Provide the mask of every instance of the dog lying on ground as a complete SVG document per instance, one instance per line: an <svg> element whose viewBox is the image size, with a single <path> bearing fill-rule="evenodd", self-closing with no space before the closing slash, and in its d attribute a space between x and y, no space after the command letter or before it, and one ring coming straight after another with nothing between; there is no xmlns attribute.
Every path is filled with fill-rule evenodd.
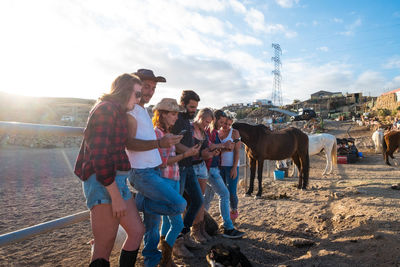
<svg viewBox="0 0 400 267"><path fill-rule="evenodd" d="M207 262L211 267L252 267L252 265L245 255L241 252L239 247L235 245L236 246L229 246L219 243L212 247L206 256Z"/></svg>

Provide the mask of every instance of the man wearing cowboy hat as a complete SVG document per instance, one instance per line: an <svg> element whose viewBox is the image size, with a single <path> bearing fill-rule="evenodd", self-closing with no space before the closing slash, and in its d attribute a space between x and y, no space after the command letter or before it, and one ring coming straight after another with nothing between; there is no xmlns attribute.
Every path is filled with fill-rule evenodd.
<svg viewBox="0 0 400 267"><path fill-rule="evenodd" d="M144 105L150 101L153 95L158 82L166 82L166 78L159 76L155 76L152 70L144 69L139 69L135 74L142 80L142 96L140 101L129 114L128 119L130 140L127 145L127 152L131 165L132 170L128 180L138 192L135 199L138 210L143 212L146 231L144 238L144 247L142 253L144 257L145 266L155 266L160 262L161 254L157 247L160 238L146 230L151 229L160 222L160 215L175 216L183 213L186 207L186 200L174 190L161 176L159 167L162 163L158 148L165 148L173 146L181 140L181 135L166 134L163 138L157 140L151 119Z"/></svg>

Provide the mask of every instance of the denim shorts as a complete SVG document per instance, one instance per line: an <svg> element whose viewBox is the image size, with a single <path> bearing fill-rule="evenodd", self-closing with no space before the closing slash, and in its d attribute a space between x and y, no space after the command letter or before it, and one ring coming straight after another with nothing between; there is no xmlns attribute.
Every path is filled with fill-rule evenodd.
<svg viewBox="0 0 400 267"><path fill-rule="evenodd" d="M201 162L201 163L193 165L193 171L194 169L195 177L198 179L208 179L208 171L206 165L204 161Z"/></svg>
<svg viewBox="0 0 400 267"><path fill-rule="evenodd" d="M86 204L88 209L92 209L95 205L102 204L111 204L111 198L105 186L104 186L96 180L96 174L92 174L87 180L83 182L83 189L84 195L86 199ZM115 179L116 184L123 199L126 200L132 198L132 194L129 189L127 183L127 178L130 172L128 171L117 171Z"/></svg>

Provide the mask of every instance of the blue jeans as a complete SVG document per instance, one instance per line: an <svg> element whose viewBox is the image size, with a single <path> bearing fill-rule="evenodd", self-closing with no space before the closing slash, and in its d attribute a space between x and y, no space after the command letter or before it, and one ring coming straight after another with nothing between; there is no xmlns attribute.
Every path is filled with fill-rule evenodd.
<svg viewBox="0 0 400 267"><path fill-rule="evenodd" d="M211 200L212 202L214 195L214 191L219 197L219 204L220 212L224 222L224 228L229 230L234 228L232 220L230 218L229 197L230 193L223 180L220 174L220 171L218 167L212 167L209 171L209 177L208 182L205 193L204 200L205 209L208 210L210 206Z"/></svg>
<svg viewBox="0 0 400 267"><path fill-rule="evenodd" d="M144 265L147 267L153 267L157 266L161 259L162 254L157 248L160 238L159 227L161 219L160 215L155 214L144 211L143 213L145 230L143 241L144 246L143 247L142 254L144 258Z"/></svg>
<svg viewBox="0 0 400 267"><path fill-rule="evenodd" d="M90 211L95 205L102 204L111 204L111 198L106 188L101 183L96 180L96 174L92 174L86 181L82 182L82 185L87 206ZM121 195L124 200L132 199L132 194L129 189L127 183L127 178L130 172L117 171L115 179L115 182Z"/></svg>
<svg viewBox="0 0 400 267"><path fill-rule="evenodd" d="M183 221L182 216L180 213L179 215L173 216L162 216L162 218L161 235L166 237L165 238L166 242L171 246L169 247L173 247L174 244L176 239L181 232L184 226L183 225ZM171 186L177 191L175 192L179 192L180 186L180 185L179 181L172 180L167 178L165 178L167 182L171 184Z"/></svg>
<svg viewBox="0 0 400 267"><path fill-rule="evenodd" d="M160 215L175 216L183 213L187 205L186 201L166 180L160 176L161 174L159 168L150 168L146 169L132 169L129 179L132 185L140 194L136 195L138 200L137 204L139 211L144 211L155 214Z"/></svg>
<svg viewBox="0 0 400 267"><path fill-rule="evenodd" d="M184 190L189 195L190 201L186 213L184 217L184 227L189 230L193 223L193 222L204 201L201 189L196 177L192 166L179 166L180 174L180 194L184 195L183 194Z"/></svg>
<svg viewBox="0 0 400 267"><path fill-rule="evenodd" d="M234 179L230 178L230 174L232 167L233 166L222 166L220 167L221 173L221 175L224 181L228 188L230 195L230 206L232 210L237 210L238 206L237 186L238 182L239 167L235 167L237 168L237 175Z"/></svg>
<svg viewBox="0 0 400 267"><path fill-rule="evenodd" d="M144 257L145 266L156 266L159 262L161 258L161 253L157 248L159 241L159 227L161 215L176 216L181 214L184 212L186 205L186 201L166 179L160 176L160 170L157 168L150 168L146 169L132 169L129 180L135 189L139 192L136 196L136 204L139 211L143 211L144 217L144 223L146 231L144 237L144 247L142 253Z"/></svg>
<svg viewBox="0 0 400 267"><path fill-rule="evenodd" d="M207 167L204 161L201 162L201 163L194 165L193 164L193 168L195 175L195 177L198 179L208 179L208 172Z"/></svg>

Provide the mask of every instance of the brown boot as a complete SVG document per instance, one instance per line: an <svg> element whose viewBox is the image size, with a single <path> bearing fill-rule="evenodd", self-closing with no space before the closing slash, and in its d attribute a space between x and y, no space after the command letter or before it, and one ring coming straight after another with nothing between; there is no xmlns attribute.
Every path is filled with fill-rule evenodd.
<svg viewBox="0 0 400 267"><path fill-rule="evenodd" d="M201 222L196 224L195 223L192 227L191 232L192 233L191 236L197 241L203 244L207 242L207 240L202 234L202 230L201 232L202 227L201 226Z"/></svg>
<svg viewBox="0 0 400 267"><path fill-rule="evenodd" d="M209 235L208 234L205 229L205 221L203 220L200 224L201 233L204 238L208 241L211 241L213 238Z"/></svg>
<svg viewBox="0 0 400 267"><path fill-rule="evenodd" d="M157 249L162 251L162 241L165 241L165 236L160 236L160 242L158 244Z"/></svg>
<svg viewBox="0 0 400 267"><path fill-rule="evenodd" d="M172 249L169 244L164 240L166 239L161 239L160 242L162 253L162 258L158 266L161 267L176 267L177 265L173 262L172 257Z"/></svg>
<svg viewBox="0 0 400 267"><path fill-rule="evenodd" d="M182 258L194 258L194 255L189 251L185 245L185 242L184 237L181 237L176 240L172 250L172 252L175 257Z"/></svg>

